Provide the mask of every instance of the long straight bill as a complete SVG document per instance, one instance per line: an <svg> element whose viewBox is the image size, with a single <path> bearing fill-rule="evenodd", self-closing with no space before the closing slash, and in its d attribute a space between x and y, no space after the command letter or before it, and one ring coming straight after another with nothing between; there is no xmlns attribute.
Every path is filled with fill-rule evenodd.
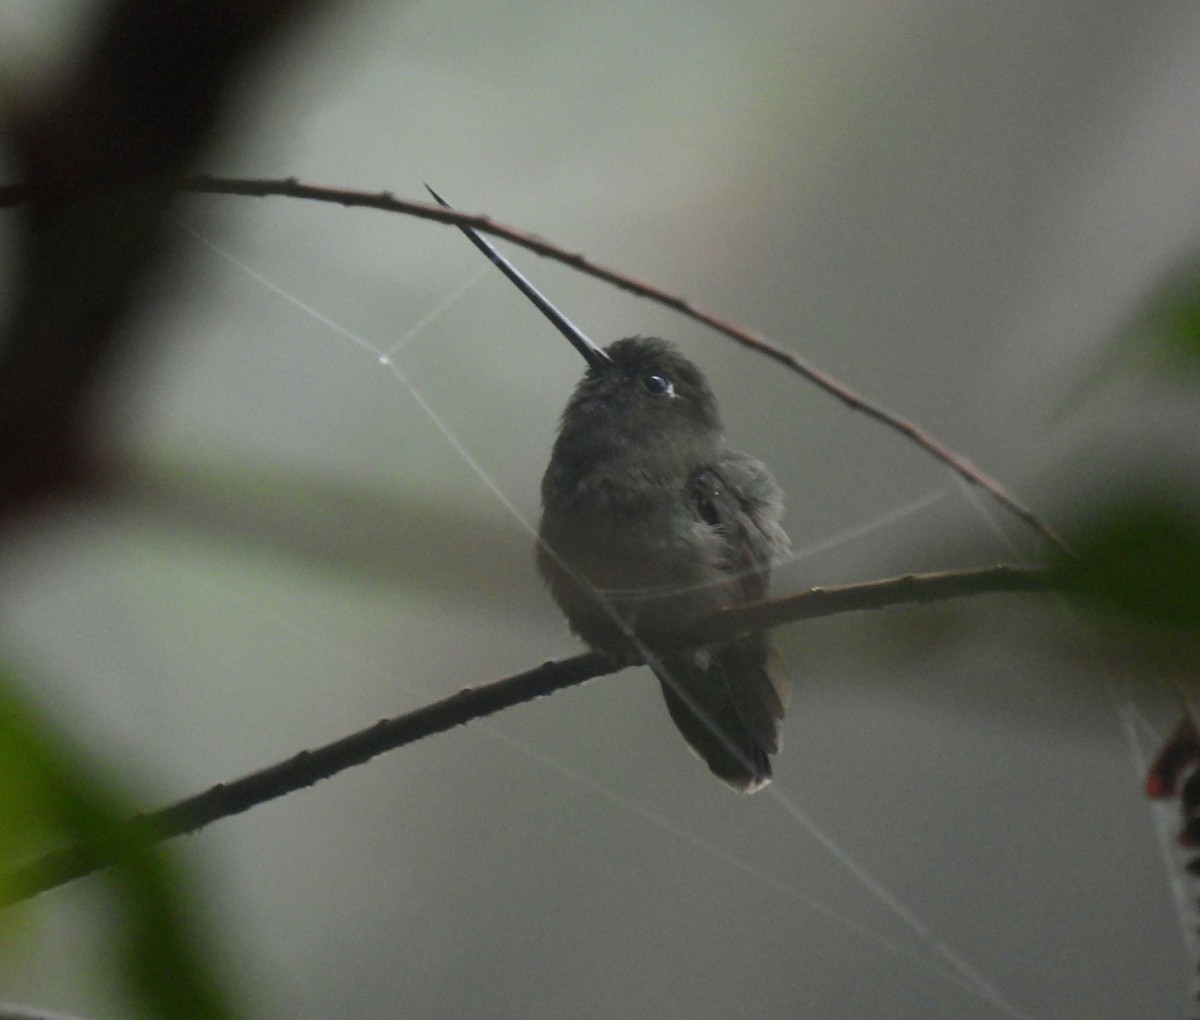
<svg viewBox="0 0 1200 1020"><path fill-rule="evenodd" d="M591 367L602 369L611 364L611 360L605 351L597 345L552 304L521 272L506 259L481 235L470 227L459 225L459 229L473 242L556 327L580 353ZM439 204L448 209L454 208L426 183L426 188Z"/></svg>

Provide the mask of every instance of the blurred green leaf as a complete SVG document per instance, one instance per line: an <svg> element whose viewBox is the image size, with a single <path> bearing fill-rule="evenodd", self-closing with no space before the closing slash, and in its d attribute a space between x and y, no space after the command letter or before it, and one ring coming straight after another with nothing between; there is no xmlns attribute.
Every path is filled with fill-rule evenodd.
<svg viewBox="0 0 1200 1020"><path fill-rule="evenodd" d="M210 964L198 948L194 921L189 917L180 880L161 851L147 845L144 832L128 824L129 806L97 769L21 700L11 679L0 672L0 866L0 884L12 865L58 844L77 845L86 856L110 864L104 873L117 909L111 935L113 953L120 963L123 988L145 1016L170 1020L223 1020L234 1015ZM15 891L0 888L0 895Z"/></svg>
<svg viewBox="0 0 1200 1020"><path fill-rule="evenodd" d="M1086 601L1115 612L1135 622L1189 628L1200 626L1200 510L1183 494L1165 485L1121 496L1097 509L1067 537L1076 555L1059 563L1058 572L1060 583Z"/></svg>
<svg viewBox="0 0 1200 1020"><path fill-rule="evenodd" d="M1194 365L1200 365L1200 263L1193 261L1178 272L1151 297L1145 316L1149 341L1153 345L1155 352L1166 355L1164 367L1177 366L1182 362L1190 362Z"/></svg>
<svg viewBox="0 0 1200 1020"><path fill-rule="evenodd" d="M1183 260L1154 286L1105 353L1082 373L1063 405L1063 412L1078 408L1080 402L1114 386L1155 375L1161 380L1174 380L1182 375L1185 382L1194 385L1200 366L1200 258L1199 254Z"/></svg>

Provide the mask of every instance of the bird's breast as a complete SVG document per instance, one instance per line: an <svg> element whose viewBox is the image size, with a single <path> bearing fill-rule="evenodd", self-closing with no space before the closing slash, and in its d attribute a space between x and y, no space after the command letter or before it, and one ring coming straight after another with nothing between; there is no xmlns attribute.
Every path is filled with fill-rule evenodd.
<svg viewBox="0 0 1200 1020"><path fill-rule="evenodd" d="M722 565L726 558L723 538L698 515L684 488L651 496L643 490L637 498L615 496L610 487L596 485L591 492L574 492L573 498L546 504L539 535L538 566L573 629L592 645L603 648L621 645L624 630L631 628L651 643L667 638L730 600L728 579Z"/></svg>

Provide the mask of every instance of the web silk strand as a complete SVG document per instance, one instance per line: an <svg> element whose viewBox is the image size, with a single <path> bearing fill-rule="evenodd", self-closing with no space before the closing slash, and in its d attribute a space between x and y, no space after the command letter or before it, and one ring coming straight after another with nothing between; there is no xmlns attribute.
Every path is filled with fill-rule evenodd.
<svg viewBox="0 0 1200 1020"><path fill-rule="evenodd" d="M380 348L311 306L190 227L179 225L199 242L283 300L372 356L407 392L452 449L525 532L537 541L537 527L527 519L392 357L447 310L471 288L474 278L459 286L456 298L443 300L389 348ZM872 876L849 853L819 827L774 783L768 788L775 802L870 894L914 932L932 951L949 965L950 971L926 962L925 967L960 990L966 990L1014 1020L1037 1020L1009 1004L996 989ZM942 496L936 491L803 551L802 555L816 555L927 507ZM604 791L603 796L676 834L687 832L617 795ZM650 665L655 660L622 621L616 620ZM718 855L752 874L760 869L721 850ZM509 740L525 754L552 761L540 753ZM883 935L873 934L871 940L880 945L891 945ZM572 772L556 761L555 766L565 776ZM844 919L843 923L865 932L870 931ZM590 781L588 785L599 792L603 789ZM773 878L771 883L787 886ZM920 959L903 951L905 957Z"/></svg>

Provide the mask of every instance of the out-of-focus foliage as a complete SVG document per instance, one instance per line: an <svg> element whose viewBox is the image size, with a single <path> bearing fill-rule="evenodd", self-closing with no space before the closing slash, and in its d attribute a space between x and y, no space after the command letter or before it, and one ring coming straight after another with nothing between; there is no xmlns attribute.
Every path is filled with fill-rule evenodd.
<svg viewBox="0 0 1200 1020"><path fill-rule="evenodd" d="M1060 572L1065 585L1087 601L1115 611L1135 622L1189 628L1200 626L1200 508L1189 502L1179 489L1164 484L1139 490L1136 494L1116 493L1110 502L1095 509L1071 537L1074 556L1061 564Z"/></svg>
<svg viewBox="0 0 1200 1020"><path fill-rule="evenodd" d="M1152 354L1158 356L1155 360L1169 370L1181 366L1194 371L1200 370L1200 260L1194 260L1171 280L1162 286L1151 300L1145 321Z"/></svg>
<svg viewBox="0 0 1200 1020"><path fill-rule="evenodd" d="M1067 587L1086 601L1115 612L1133 622L1195 631L1200 625L1200 503L1195 482L1200 476L1200 460L1177 459L1173 471L1164 470L1164 459L1154 455L1145 478L1118 477L1110 484L1107 498L1093 506L1079 507L1079 522L1069 537L1074 555L1060 563L1059 574ZM1155 290L1133 330L1136 356L1156 377L1200 389L1200 260L1192 259Z"/></svg>
<svg viewBox="0 0 1200 1020"><path fill-rule="evenodd" d="M195 925L186 908L180 881L160 850L149 848L126 821L130 813L124 799L90 762L24 703L10 677L0 674L0 898L7 899L21 892L10 879L10 869L36 854L63 844L77 846L88 858L109 862L101 880L107 881L119 920L107 928L122 987L143 1016L184 1020L220 1020L233 1015L210 964L198 947Z"/></svg>

